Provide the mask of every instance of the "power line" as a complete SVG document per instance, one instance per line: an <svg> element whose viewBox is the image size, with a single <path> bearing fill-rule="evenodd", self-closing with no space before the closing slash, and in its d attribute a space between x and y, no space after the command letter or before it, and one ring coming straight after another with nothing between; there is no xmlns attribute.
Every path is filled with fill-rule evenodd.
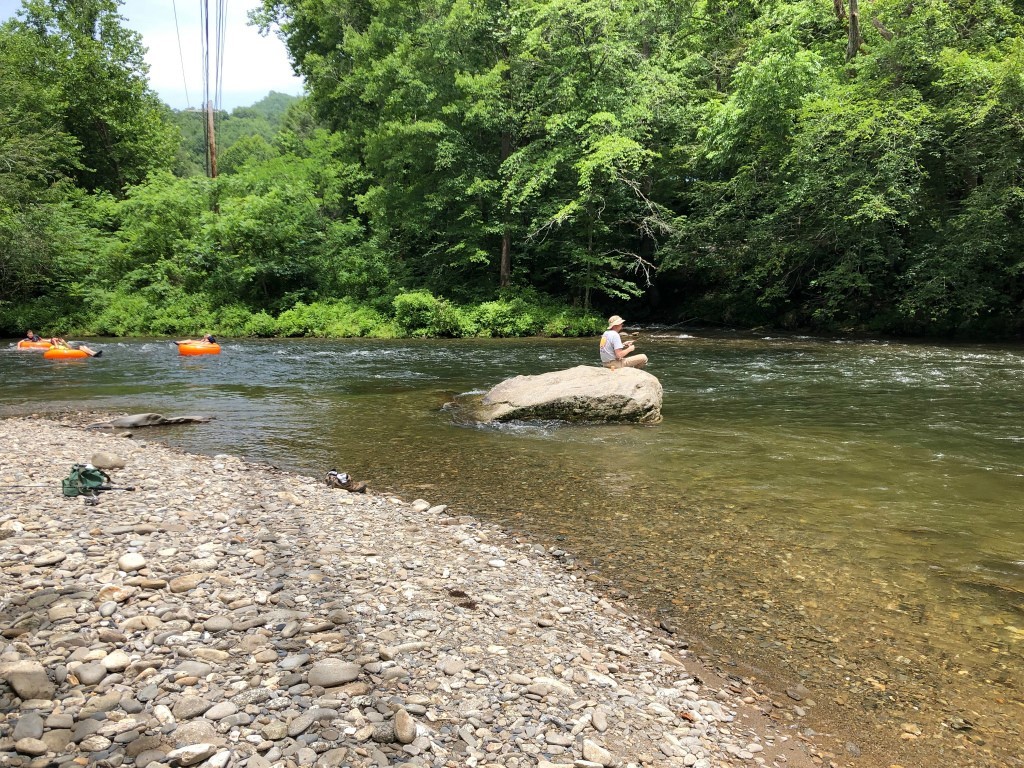
<svg viewBox="0 0 1024 768"><path fill-rule="evenodd" d="M202 54L203 106L205 117L203 122L206 148L206 170L209 177L215 177L215 148L214 126L212 116L212 105L210 99L210 84L209 5L208 0L200 0L200 33Z"/></svg>
<svg viewBox="0 0 1024 768"><path fill-rule="evenodd" d="M190 97L189 99L185 65L181 41L181 37L176 6L176 0L172 0L172 6L174 15L176 34L179 52L179 58L181 65L183 81L183 85L185 93L187 107L191 109Z"/></svg>
<svg viewBox="0 0 1024 768"><path fill-rule="evenodd" d="M221 109L223 82L225 42L227 23L227 0L217 0L215 4L214 41L211 50L209 0L200 0L203 82L203 102L206 115L204 122L204 130L207 148L207 172L210 177L216 177L216 159L215 122L221 119L217 114ZM212 94L210 71L212 55L214 71Z"/></svg>
<svg viewBox="0 0 1024 768"><path fill-rule="evenodd" d="M200 20L201 60L201 67L203 87L203 105L205 106L209 98L209 25L208 0L199 0Z"/></svg>
<svg viewBox="0 0 1024 768"><path fill-rule="evenodd" d="M222 105L224 70L225 45L227 26L227 0L218 0L217 31L217 75L215 91L215 107L220 112Z"/></svg>

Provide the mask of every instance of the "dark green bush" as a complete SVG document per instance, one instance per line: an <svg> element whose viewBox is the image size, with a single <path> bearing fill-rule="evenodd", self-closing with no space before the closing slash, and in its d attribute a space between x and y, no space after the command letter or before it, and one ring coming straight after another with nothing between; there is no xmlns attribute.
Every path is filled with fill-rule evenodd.
<svg viewBox="0 0 1024 768"><path fill-rule="evenodd" d="M214 331L221 335L236 337L247 336L246 329L252 318L252 311L247 307L240 304L232 304L225 306L219 307L214 314L215 318Z"/></svg>
<svg viewBox="0 0 1024 768"><path fill-rule="evenodd" d="M555 309L545 318L541 332L546 336L557 337L583 337L599 335L606 329L605 320L591 313L578 309L562 309Z"/></svg>
<svg viewBox="0 0 1024 768"><path fill-rule="evenodd" d="M117 292L111 292L104 295L94 295L91 299L91 304L103 306L101 310L88 321L88 330L96 335L113 336L124 336L148 333L157 313L154 308L141 294L135 293L129 294ZM106 303L100 304L105 297Z"/></svg>
<svg viewBox="0 0 1024 768"><path fill-rule="evenodd" d="M25 303L8 303L0 302L0 332L9 335L20 335L30 328L42 336L64 335L81 330L81 308L54 297L44 297Z"/></svg>
<svg viewBox="0 0 1024 768"><path fill-rule="evenodd" d="M279 332L277 320L269 314L264 311L260 311L251 315L244 327L241 335L251 337L269 337L276 336Z"/></svg>
<svg viewBox="0 0 1024 768"><path fill-rule="evenodd" d="M539 329L537 308L529 306L526 302L516 299L510 301L502 300L486 302L477 306L473 312L473 317L478 327L480 335L498 337L515 337L535 334Z"/></svg>
<svg viewBox="0 0 1024 768"><path fill-rule="evenodd" d="M426 335L438 306L438 299L427 291L414 291L400 294L393 299L394 318L399 327L411 335Z"/></svg>
<svg viewBox="0 0 1024 768"><path fill-rule="evenodd" d="M399 334L387 318L370 308L353 304L344 300L330 302L297 303L294 307L281 313L277 320L277 333L286 336L345 337L373 336L380 337L392 337Z"/></svg>

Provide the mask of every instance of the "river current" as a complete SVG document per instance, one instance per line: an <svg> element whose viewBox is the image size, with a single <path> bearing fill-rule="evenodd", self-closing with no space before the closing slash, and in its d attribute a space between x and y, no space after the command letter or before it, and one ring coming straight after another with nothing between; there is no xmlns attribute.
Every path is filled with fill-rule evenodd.
<svg viewBox="0 0 1024 768"><path fill-rule="evenodd" d="M232 453L315 476L336 468L368 482L371 489L424 498L525 533L533 540L569 551L587 576L688 639L707 660L740 679L755 678L779 691L772 716L834 734L842 758L868 765L926 765L938 756L952 766L1021 766L1024 738L1024 348L716 334L647 328L637 338L665 389L664 422L658 426L466 425L448 407L454 400L484 391L506 377L595 363L597 340L286 340L225 342L221 356L183 358L164 340L95 340L104 357L64 362L43 360L39 353L0 351L0 416L68 410L217 414L213 423L155 430L144 435L205 453Z"/></svg>

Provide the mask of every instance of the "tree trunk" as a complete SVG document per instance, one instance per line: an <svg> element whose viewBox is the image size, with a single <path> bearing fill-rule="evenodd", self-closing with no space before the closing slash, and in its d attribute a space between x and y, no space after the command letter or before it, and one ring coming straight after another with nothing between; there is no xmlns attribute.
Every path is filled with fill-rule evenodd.
<svg viewBox="0 0 1024 768"><path fill-rule="evenodd" d="M653 262L655 257L657 244L654 232L648 221L641 220L639 247L637 252L644 264ZM648 173L643 178L641 184L642 193L645 199L649 200L653 191L653 177Z"/></svg>
<svg viewBox="0 0 1024 768"><path fill-rule="evenodd" d="M110 133L109 126L103 118L96 121L97 130L102 142L103 148L107 158L111 164L111 168L116 185L116 196L120 199L124 199L126 183L117 154L114 150L113 141Z"/></svg>
<svg viewBox="0 0 1024 768"><path fill-rule="evenodd" d="M872 19L872 23L886 41L891 41L895 35L876 17Z"/></svg>
<svg viewBox="0 0 1024 768"><path fill-rule="evenodd" d="M509 213L506 209L504 216L499 272L499 288L508 288L511 283L511 244L512 234L509 219ZM500 55L506 64L502 74L504 97L511 102L511 81L510 60L511 56L508 44L502 43L500 50ZM509 158L512 152L513 140L511 132L506 128L501 134L500 162L499 167ZM509 13L509 5L506 1L504 7L506 20ZM509 103L509 115L513 114L512 105Z"/></svg>
<svg viewBox="0 0 1024 768"><path fill-rule="evenodd" d="M859 15L858 0L850 0L849 9L849 25L848 44L846 54L846 59L849 63L857 54L861 44L861 37L859 25Z"/></svg>
<svg viewBox="0 0 1024 768"><path fill-rule="evenodd" d="M507 288L511 282L511 228L506 218L502 239L500 262L500 288ZM502 164L510 156L512 143L511 136L508 131L503 131L501 138L501 160Z"/></svg>

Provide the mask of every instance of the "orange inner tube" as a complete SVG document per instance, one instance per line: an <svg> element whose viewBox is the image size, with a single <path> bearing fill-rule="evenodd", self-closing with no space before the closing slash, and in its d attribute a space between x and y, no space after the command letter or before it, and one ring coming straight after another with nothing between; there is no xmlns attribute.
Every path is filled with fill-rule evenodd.
<svg viewBox="0 0 1024 768"><path fill-rule="evenodd" d="M72 359L85 358L89 356L87 353L79 349L71 349L58 347L54 347L46 350L43 355L44 358L51 359Z"/></svg>
<svg viewBox="0 0 1024 768"><path fill-rule="evenodd" d="M196 355L219 354L221 350L220 345L215 343L201 342L196 342L192 343L184 343L178 344L178 351L180 355L192 356Z"/></svg>
<svg viewBox="0 0 1024 768"><path fill-rule="evenodd" d="M52 346L48 341L40 341L36 342L27 340L20 340L17 345L17 349L40 350L46 350L51 348Z"/></svg>

